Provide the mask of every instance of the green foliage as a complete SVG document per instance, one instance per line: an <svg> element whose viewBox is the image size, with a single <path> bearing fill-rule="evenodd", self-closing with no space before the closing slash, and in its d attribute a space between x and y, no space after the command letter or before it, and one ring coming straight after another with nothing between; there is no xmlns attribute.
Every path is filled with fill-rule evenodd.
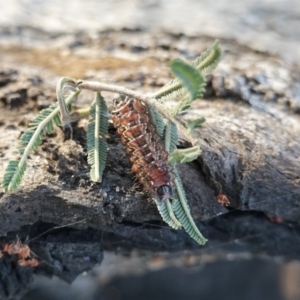
<svg viewBox="0 0 300 300"><path fill-rule="evenodd" d="M188 129L189 134L190 133L196 128L197 128L201 127L204 122L205 122L205 118L201 117L203 118L192 119L194 120L188 120L186 121L186 125Z"/></svg>
<svg viewBox="0 0 300 300"><path fill-rule="evenodd" d="M178 139L178 130L176 126L171 120L167 121L165 128L164 137L165 147L166 151L170 153L177 149Z"/></svg>
<svg viewBox="0 0 300 300"><path fill-rule="evenodd" d="M198 243L203 246L207 241L202 235L198 229L191 215L191 214L186 197L180 177L178 172L175 166L174 165L175 181L177 195L178 196L174 197L174 200L172 204L172 209L175 215L179 221L182 225L184 229L190 236L192 238Z"/></svg>
<svg viewBox="0 0 300 300"><path fill-rule="evenodd" d="M169 158L169 162L174 163L184 163L192 161L198 158L198 157L201 153L200 147L198 145L193 147L182 149L177 149L170 153Z"/></svg>
<svg viewBox="0 0 300 300"><path fill-rule="evenodd" d="M5 174L2 181L2 186L5 190L5 192L14 191L16 190L25 172L26 168L26 164L22 163L19 167L20 161L16 160L11 160L8 165L6 169Z"/></svg>
<svg viewBox="0 0 300 300"><path fill-rule="evenodd" d="M20 160L10 160L1 184L7 193L16 190L25 172L27 160L31 152L37 149L45 135L52 132L59 125L70 126L70 123L83 117L89 112L90 117L87 130L88 163L91 168L90 176L93 181L101 183L107 157L107 146L106 137L108 133L108 110L104 98L97 92L96 98L90 109L84 109L71 114L72 103L76 100L81 87L95 91L106 91L116 92L123 96L135 97L145 102L148 107L152 120L165 145L165 149L169 154L169 161L173 166L175 178L175 184L174 197L164 201L154 199L163 220L171 227L175 229L183 228L191 237L201 245L205 244L206 240L201 234L192 218L180 177L176 167L176 163L182 163L191 161L197 158L201 153L199 146L194 144L194 140L190 138L193 130L201 126L205 119L201 118L186 121L186 130L174 117L191 106L191 102L203 95L205 83L205 76L214 70L221 57L221 52L217 41L190 64L184 62L180 60L176 60L171 63L171 69L176 77L155 94L149 97L126 89L106 84L98 85L94 83L80 81L76 83L73 79L66 77L61 78L57 85L57 103L42 111L31 121L28 129L21 135L19 150L21 156ZM161 103L167 100L180 100L176 106L167 113L162 105L156 105L154 98ZM191 142L195 146L185 149L177 149L179 134ZM66 98L66 88L73 93Z"/></svg>
<svg viewBox="0 0 300 300"><path fill-rule="evenodd" d="M20 140L19 153L22 155L30 142L33 141L31 145L31 151L35 151L41 143L44 136L52 132L58 126L60 126L61 122L58 108L57 104L53 104L48 108L42 110L29 124L29 128L21 135ZM33 139L34 135L39 128L40 133ZM39 125L43 122L43 128Z"/></svg>
<svg viewBox="0 0 300 300"><path fill-rule="evenodd" d="M41 143L43 137L47 134L52 132L54 128L60 125L59 110L58 105L54 104L48 108L41 111L38 116L33 119L30 123L29 128L23 134L20 139L19 152L22 158L18 161L18 165L16 165L16 160L12 161L12 163L9 162L8 166L5 172L4 178L2 181L2 185L6 192L14 192L17 188L24 174L26 168L26 164L28 157ZM77 98L79 92L75 92L70 96L66 99L66 103L69 107L74 100L74 98Z"/></svg>
<svg viewBox="0 0 300 300"><path fill-rule="evenodd" d="M177 128L175 124L168 120L165 126L164 135L165 150L170 153L169 156L169 161L173 162L173 167L175 175L175 185L176 191L174 191L176 195L173 199L171 204L169 199L165 201L154 199L156 203L159 212L163 220L171 227L175 229L183 228L195 241L202 245L206 244L206 239L202 235L193 221L182 184L180 178L179 174L176 168L175 162L181 162L181 163L194 160L200 155L200 148L197 146L186 149L177 150L178 137ZM156 114L160 115L157 111Z"/></svg>
<svg viewBox="0 0 300 300"><path fill-rule="evenodd" d="M219 42L217 39L213 44L213 45L203 52L202 52L200 56L193 61L192 64L197 70L201 71L203 75L207 75L211 73L217 66L221 58L222 52L219 46Z"/></svg>
<svg viewBox="0 0 300 300"><path fill-rule="evenodd" d="M202 95L204 91L205 82L205 78L203 76L200 71L199 71L194 67L180 60L174 60L171 64L171 69L173 73L174 73L188 92L190 96L190 101L192 101L202 96Z"/></svg>
<svg viewBox="0 0 300 300"><path fill-rule="evenodd" d="M222 52L221 51L218 40L216 40L210 48L201 53L201 55L192 62L191 65L193 67L198 71L204 76L209 74L215 69L217 65L220 60ZM172 100L184 97L186 96L187 92L186 88L182 84L179 78L175 78L169 82L156 93L155 92L154 96L157 100L162 103L166 101ZM173 114L176 115L180 112L180 110L176 113Z"/></svg>
<svg viewBox="0 0 300 300"><path fill-rule="evenodd" d="M181 223L177 220L172 210L172 208L169 200L163 201L154 198L156 204L159 212L163 220L172 228L176 230L180 229L182 227Z"/></svg>
<svg viewBox="0 0 300 300"><path fill-rule="evenodd" d="M181 162L181 163L194 160L201 154L199 146L192 147L190 148L177 150L176 146L178 141L177 127L171 121L167 121L164 132L165 149L169 152L169 161L173 162L173 167L175 175L175 197L173 198L171 204L169 199L165 201L154 199L161 217L168 225L174 229L180 229L182 226L186 232L198 243L203 246L206 242L206 240L202 235L198 229L192 217L188 206L186 197L180 178L179 174L176 168L175 162Z"/></svg>
<svg viewBox="0 0 300 300"><path fill-rule="evenodd" d="M87 135L88 163L91 168L90 175L92 181L97 182L102 182L102 175L105 167L107 155L107 147L106 136L108 132L108 116L109 116L105 100L98 92L96 98L90 110L90 118L87 131Z"/></svg>
<svg viewBox="0 0 300 300"><path fill-rule="evenodd" d="M152 121L156 128L156 130L158 134L162 139L164 135L165 125L164 121L162 117L154 108L150 107L148 107L148 110L150 114Z"/></svg>
<svg viewBox="0 0 300 300"><path fill-rule="evenodd" d="M176 116L183 111L184 111L190 108L191 106L192 101L190 95L186 94L181 101L173 108L171 112L172 116Z"/></svg>

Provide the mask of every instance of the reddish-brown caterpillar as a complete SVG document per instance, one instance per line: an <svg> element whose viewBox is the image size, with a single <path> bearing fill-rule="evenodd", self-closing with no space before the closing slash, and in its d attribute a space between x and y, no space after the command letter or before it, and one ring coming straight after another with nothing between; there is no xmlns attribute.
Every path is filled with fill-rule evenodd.
<svg viewBox="0 0 300 300"><path fill-rule="evenodd" d="M121 138L121 142L125 147L126 153L129 157L132 164L132 171L146 190L150 192L154 196L162 200L172 197L173 193L174 180L173 169L171 165L168 161L168 154L165 150L163 142L157 133L146 105L141 101L137 99L128 98L118 103L115 103L115 108L112 113L112 120Z"/></svg>

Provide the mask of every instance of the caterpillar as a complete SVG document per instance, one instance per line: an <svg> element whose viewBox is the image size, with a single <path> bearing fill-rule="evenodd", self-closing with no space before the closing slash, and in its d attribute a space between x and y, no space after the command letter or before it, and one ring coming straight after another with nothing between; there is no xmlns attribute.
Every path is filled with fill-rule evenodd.
<svg viewBox="0 0 300 300"><path fill-rule="evenodd" d="M155 126L152 121L151 116L147 107L141 100L130 98L126 98L119 102L115 101L111 119L121 139L121 143L125 148L126 155L128 156L132 165L131 169L146 191L150 192L153 196L161 200L169 199L173 195L174 181L174 177L172 165L168 161L168 154L164 147L162 140L158 134Z"/></svg>

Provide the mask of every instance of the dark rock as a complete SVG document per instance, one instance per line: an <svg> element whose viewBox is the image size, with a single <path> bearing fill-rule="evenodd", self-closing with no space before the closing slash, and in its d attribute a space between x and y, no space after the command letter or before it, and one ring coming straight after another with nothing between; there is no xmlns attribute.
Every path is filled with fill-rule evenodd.
<svg viewBox="0 0 300 300"><path fill-rule="evenodd" d="M18 264L17 257L14 255L12 256L5 254L0 258L0 298L4 300L7 299L15 299L15 297L19 298L25 291L29 283L33 281L33 276L34 268L30 267L23 267Z"/></svg>

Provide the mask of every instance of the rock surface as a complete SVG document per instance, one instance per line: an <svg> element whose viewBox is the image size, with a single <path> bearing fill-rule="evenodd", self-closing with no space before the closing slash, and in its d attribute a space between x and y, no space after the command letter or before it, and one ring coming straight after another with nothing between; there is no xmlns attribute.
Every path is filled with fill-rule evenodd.
<svg viewBox="0 0 300 300"><path fill-rule="evenodd" d="M207 246L201 248L201 252L226 253L247 251L291 258L299 258L300 232L299 219L300 137L299 72L296 67L287 66L280 58L267 53L254 51L231 40L224 39L220 41L224 56L217 71L209 77L205 99L196 101L189 113L185 114L181 118L205 117L206 121L196 134L203 152L197 161L180 166L180 172L194 218L201 231L209 240ZM40 272L50 275L54 274L71 282L78 274L101 262L102 256L99 249L109 250L138 248L159 251L170 251L200 248L184 232L171 230L162 221L154 205L130 172L130 165L114 129L110 127L109 152L103 183L95 184L90 181L86 155L85 121L80 121L74 128L73 140L68 140L62 130L58 129L46 139L36 153L31 156L25 177L17 193L13 194L0 194L0 233L2 242L13 241L18 237L29 245L45 263L41 264ZM146 92L153 92L165 84L170 78L167 63L170 59L177 57L193 59L214 40L209 37L191 37L174 34L124 30L103 32L93 36L83 33L76 35L62 34L45 38L44 48L1 45L0 96L0 150L1 178L9 159L15 158L18 137L38 111L55 101L55 86L58 76L70 76L99 80ZM87 93L78 102L78 107L83 107L92 101L93 94ZM217 200L217 195L225 195L230 203L230 207L222 207ZM35 34L34 29L20 30L19 34ZM114 96L105 94L109 102ZM45 37L47 32L36 32Z"/></svg>

